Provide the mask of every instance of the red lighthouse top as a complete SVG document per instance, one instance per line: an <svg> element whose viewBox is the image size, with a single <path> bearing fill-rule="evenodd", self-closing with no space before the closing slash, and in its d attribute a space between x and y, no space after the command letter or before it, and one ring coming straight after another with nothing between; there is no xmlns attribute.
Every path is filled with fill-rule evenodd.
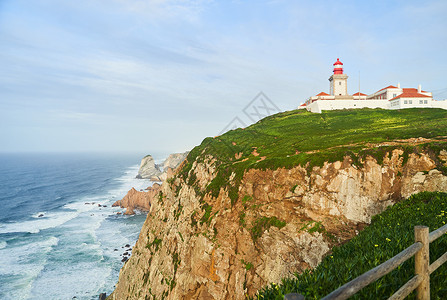
<svg viewBox="0 0 447 300"><path fill-rule="evenodd" d="M333 65L334 65L334 71L333 69L334 74L343 74L343 64L339 59L338 57L337 60Z"/></svg>

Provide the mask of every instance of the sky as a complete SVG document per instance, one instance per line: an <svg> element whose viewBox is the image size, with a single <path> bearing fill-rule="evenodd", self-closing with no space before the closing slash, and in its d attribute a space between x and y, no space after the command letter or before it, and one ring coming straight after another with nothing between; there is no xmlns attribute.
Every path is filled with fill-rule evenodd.
<svg viewBox="0 0 447 300"><path fill-rule="evenodd" d="M420 84L438 100L447 98L447 82L444 76L447 68L447 1L332 1L232 0L225 1L199 0L0 0L0 152L136 152L141 153L186 151L201 143L205 137L218 135L236 119L246 126L254 121L244 111L260 93L269 100L270 105L280 111L295 109L309 97L322 91L329 92L329 78L337 57L344 63L344 70L348 77L348 93L358 92L359 84L361 92L370 94L386 86L400 83L402 87L416 87Z"/></svg>

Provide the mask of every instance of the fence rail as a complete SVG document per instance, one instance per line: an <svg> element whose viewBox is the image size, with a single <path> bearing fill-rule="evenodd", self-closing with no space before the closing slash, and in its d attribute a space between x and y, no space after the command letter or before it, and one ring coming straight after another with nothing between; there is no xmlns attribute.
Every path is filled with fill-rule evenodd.
<svg viewBox="0 0 447 300"><path fill-rule="evenodd" d="M410 246L395 256L378 266L370 270L335 290L321 300L341 300L346 299L355 294L363 288L384 276L394 270L401 264L415 255L415 275L396 292L389 298L393 300L402 299L409 295L412 291L417 290L416 296L418 300L430 300L430 274L447 261L447 252L430 265L429 262L429 244L437 239L447 232L447 224L429 234L429 227L423 226L415 226L415 243ZM295 294L287 294L284 300L293 299L298 299L295 297L300 296L304 299L301 295Z"/></svg>

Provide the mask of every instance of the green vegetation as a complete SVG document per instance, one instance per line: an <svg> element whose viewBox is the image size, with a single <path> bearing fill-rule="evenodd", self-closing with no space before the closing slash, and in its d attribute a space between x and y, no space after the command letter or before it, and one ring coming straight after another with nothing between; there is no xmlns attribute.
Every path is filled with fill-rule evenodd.
<svg viewBox="0 0 447 300"><path fill-rule="evenodd" d="M246 225L246 223L245 216L246 218L246 213L243 211L244 212L240 212L239 217L239 225L243 227L247 226Z"/></svg>
<svg viewBox="0 0 447 300"><path fill-rule="evenodd" d="M253 268L253 264L250 262L246 262L242 259L241 258L241 263L244 265L246 270L248 271Z"/></svg>
<svg viewBox="0 0 447 300"><path fill-rule="evenodd" d="M176 283L175 279L178 268L181 262L179 255L176 251L172 255L172 260L174 268L174 270L173 277L171 278L165 279L165 280L170 288L170 292L175 287Z"/></svg>
<svg viewBox="0 0 447 300"><path fill-rule="evenodd" d="M275 217L267 217L263 216L263 217L256 219L250 230L250 233L252 238L254 242L260 237L262 236L262 234L272 226L274 226L280 229L284 227L286 224L286 222L280 220Z"/></svg>
<svg viewBox="0 0 447 300"><path fill-rule="evenodd" d="M295 188L296 189L298 185L296 183L290 190L292 193L295 192Z"/></svg>
<svg viewBox="0 0 447 300"><path fill-rule="evenodd" d="M334 248L332 254L326 256L315 270L305 272L293 279L284 279L280 285L270 285L259 292L255 299L282 299L285 294L295 292L304 295L306 299L319 299L346 283L387 260L414 243L414 226L419 225L429 226L431 232L447 223L447 193L431 192L422 192L389 208L381 214L373 217L371 225L365 229L357 236L344 245ZM414 257L401 265L395 270L362 290L350 299L387 299L414 275ZM430 282L432 299L447 299L447 286L444 281L447 276L447 263L432 273ZM430 263L434 261L447 251L447 235L444 236L430 244ZM408 298L415 299L414 291Z"/></svg>
<svg viewBox="0 0 447 300"><path fill-rule="evenodd" d="M167 178L166 181L169 185L173 185L175 181L175 176L173 177Z"/></svg>
<svg viewBox="0 0 447 300"><path fill-rule="evenodd" d="M158 198L158 203L161 205L163 205L164 201L163 201L165 197L166 196L164 196L162 191L159 191Z"/></svg>
<svg viewBox="0 0 447 300"><path fill-rule="evenodd" d="M245 208L248 201L249 202L253 201L253 197L248 195L245 195L242 199L242 203L244 206Z"/></svg>
<svg viewBox="0 0 447 300"><path fill-rule="evenodd" d="M200 220L200 224L207 223L209 225L212 219L211 215L212 207L212 206L206 203L204 203L202 207L202 208L205 212L204 214Z"/></svg>
<svg viewBox="0 0 447 300"><path fill-rule="evenodd" d="M151 249L155 248L154 252L157 252L161 246L162 242L162 239L160 239L156 237L151 243L148 239L148 241L146 247L146 248Z"/></svg>
<svg viewBox="0 0 447 300"><path fill-rule="evenodd" d="M311 234L315 232L324 233L326 232L326 230L324 226L321 221L318 222L314 221L310 221L306 223L305 223L300 230L301 231L306 231Z"/></svg>
<svg viewBox="0 0 447 300"><path fill-rule="evenodd" d="M186 182L196 185L196 178L193 172L189 173L196 158L200 163L208 154L216 158L217 175L203 192L211 194L214 198L218 196L221 188L227 190L233 206L238 199L238 188L245 170L252 168L259 169L276 169L282 167L289 168L299 165L306 166L309 171L315 166L321 166L326 161L342 160L344 156L350 155L355 165L360 166L362 159L367 155L372 155L381 163L386 152L399 148L405 151L403 156L404 162L408 159L408 155L422 147L434 149L433 154L447 144L441 141L417 147L396 145L372 148L367 144L419 137L436 139L441 136L447 136L447 111L440 109L416 109L394 110L368 109L326 111L321 114L310 113L302 110L290 111L270 116L244 129L236 129L215 138L207 138L198 146L191 151L183 168L178 175ZM439 164L440 170L447 173L447 168Z"/></svg>
<svg viewBox="0 0 447 300"><path fill-rule="evenodd" d="M174 219L177 220L178 220L183 210L183 205L181 205L181 199L178 200L178 205L176 209L175 209L173 213L174 215Z"/></svg>
<svg viewBox="0 0 447 300"><path fill-rule="evenodd" d="M181 232L178 232L180 238L183 243L184 241L183 237L181 233Z"/></svg>

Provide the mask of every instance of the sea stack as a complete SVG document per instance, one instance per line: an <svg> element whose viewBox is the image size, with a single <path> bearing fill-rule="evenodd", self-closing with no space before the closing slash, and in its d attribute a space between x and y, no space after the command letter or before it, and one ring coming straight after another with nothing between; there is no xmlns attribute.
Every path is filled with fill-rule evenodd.
<svg viewBox="0 0 447 300"><path fill-rule="evenodd" d="M168 170L170 169L174 170L183 162L189 153L189 151L182 153L176 153L170 154L164 162L160 165L155 164L154 158L150 155L145 156L142 160L140 166L137 177L135 178L142 179L149 179L152 181L156 181L161 182L166 180Z"/></svg>
<svg viewBox="0 0 447 300"><path fill-rule="evenodd" d="M154 159L151 155L147 155L142 159L138 173L137 177L135 178L142 179L149 179L152 177L156 176L160 176L162 173L159 168L155 163Z"/></svg>

